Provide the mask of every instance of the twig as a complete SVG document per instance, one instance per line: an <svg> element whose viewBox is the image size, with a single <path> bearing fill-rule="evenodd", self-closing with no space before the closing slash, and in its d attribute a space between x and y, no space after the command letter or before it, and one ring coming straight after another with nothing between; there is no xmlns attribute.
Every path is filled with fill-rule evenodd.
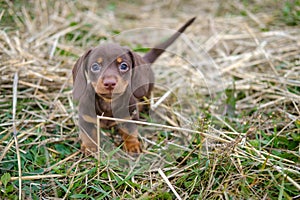
<svg viewBox="0 0 300 200"><path fill-rule="evenodd" d="M167 184L172 191L176 197L177 199L181 200L182 199L177 192L168 179L164 173L161 169L160 167L158 170L159 173Z"/></svg>
<svg viewBox="0 0 300 200"><path fill-rule="evenodd" d="M66 174L50 174L48 175L41 175L29 176L25 176L21 177L21 180L37 180L49 178L59 178L67 176ZM19 179L19 177L11 177L10 181L14 181Z"/></svg>
<svg viewBox="0 0 300 200"><path fill-rule="evenodd" d="M17 99L17 95L18 77L18 73L16 72L14 76L13 87L13 123L13 135L15 143L16 151L17 155L18 167L18 172L19 178L18 176L19 184L19 199L21 200L22 198L22 178L21 163L19 147L18 142L17 136L16 123L16 111Z"/></svg>
<svg viewBox="0 0 300 200"><path fill-rule="evenodd" d="M67 163L66 162L74 157L80 153L80 151L78 151L72 154L66 158L62 160L47 168L45 168L44 172L46 172L51 171L54 167L58 166L63 163Z"/></svg>
<svg viewBox="0 0 300 200"><path fill-rule="evenodd" d="M137 124L150 126L164 128L172 130L181 131L191 133L196 133L208 138L214 139L222 142L229 143L230 141L224 139L211 134L198 131L185 128L177 127L170 126L166 125L159 124L146 122L132 120L117 118L115 118L103 116L97 116L98 119L110 120L113 121L124 122L133 123Z"/></svg>

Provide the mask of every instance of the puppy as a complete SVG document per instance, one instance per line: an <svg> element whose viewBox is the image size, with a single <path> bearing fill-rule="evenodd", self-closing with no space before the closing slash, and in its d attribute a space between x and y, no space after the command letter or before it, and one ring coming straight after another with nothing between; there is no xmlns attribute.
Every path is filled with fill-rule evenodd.
<svg viewBox="0 0 300 200"><path fill-rule="evenodd" d="M142 109L139 103L150 97L154 84L154 76L151 65L165 50L168 46L172 44L188 26L192 24L195 19L195 17L185 23L177 32L164 42L158 45L152 49L142 57L129 49L116 44L109 44L101 45L97 47L88 49L77 61L72 70L73 78L73 99L78 102L79 124L80 131L79 136L81 140L81 149L87 154L98 151L96 123L97 125L97 115L126 119L139 120L139 112ZM142 152L142 148L138 138L138 130L136 125L132 123L119 123L107 120L100 120L100 127L107 129L115 127L123 140L123 149L131 154Z"/></svg>

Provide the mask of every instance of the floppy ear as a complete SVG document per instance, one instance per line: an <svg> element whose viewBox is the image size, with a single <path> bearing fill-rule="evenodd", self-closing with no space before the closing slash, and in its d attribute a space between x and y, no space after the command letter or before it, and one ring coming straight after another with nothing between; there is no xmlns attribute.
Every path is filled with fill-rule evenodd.
<svg viewBox="0 0 300 200"><path fill-rule="evenodd" d="M75 100L79 100L86 88L87 84L87 79L85 74L86 72L85 66L87 57L88 57L92 50L93 49L90 49L86 51L83 56L80 57L75 64L72 71L73 79L73 99Z"/></svg>
<svg viewBox="0 0 300 200"><path fill-rule="evenodd" d="M134 96L139 99L143 97L148 95L150 91L150 84L154 82L154 77L151 69L149 64L145 62L143 58L134 52L130 51L129 50L129 54L131 55L133 65L132 68L131 88Z"/></svg>

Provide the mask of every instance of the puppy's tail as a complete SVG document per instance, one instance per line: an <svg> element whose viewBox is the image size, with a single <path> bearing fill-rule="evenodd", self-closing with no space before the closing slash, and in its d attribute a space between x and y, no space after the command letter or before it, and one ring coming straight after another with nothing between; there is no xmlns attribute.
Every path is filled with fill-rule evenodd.
<svg viewBox="0 0 300 200"><path fill-rule="evenodd" d="M184 32L186 28L192 24L196 18L197 17L193 17L184 24L177 32L164 42L158 45L153 48L147 53L143 57L146 62L148 63L152 63L164 52L166 48L172 44L180 35L180 34Z"/></svg>

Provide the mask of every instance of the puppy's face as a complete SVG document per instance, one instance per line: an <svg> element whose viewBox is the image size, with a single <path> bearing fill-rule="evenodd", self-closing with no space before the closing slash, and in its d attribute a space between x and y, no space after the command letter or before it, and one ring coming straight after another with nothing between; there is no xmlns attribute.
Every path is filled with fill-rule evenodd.
<svg viewBox="0 0 300 200"><path fill-rule="evenodd" d="M73 90L73 98L76 100L80 100L87 90L86 89L87 85L90 83L97 95L108 101L120 96L125 93L132 95L133 94L136 98L140 99L146 95L148 95L150 90L149 84L153 82L154 78L153 73L149 65L145 62L143 58L134 52L117 44L105 44L92 49L87 50L77 61L72 70L74 87Z"/></svg>
<svg viewBox="0 0 300 200"><path fill-rule="evenodd" d="M95 48L91 53L88 59L86 64L87 70L87 75L97 95L101 97L106 100L110 100L123 94L126 90L130 82L133 64L132 59L130 55L128 50L118 45L114 44L108 44L110 45L105 45Z"/></svg>

